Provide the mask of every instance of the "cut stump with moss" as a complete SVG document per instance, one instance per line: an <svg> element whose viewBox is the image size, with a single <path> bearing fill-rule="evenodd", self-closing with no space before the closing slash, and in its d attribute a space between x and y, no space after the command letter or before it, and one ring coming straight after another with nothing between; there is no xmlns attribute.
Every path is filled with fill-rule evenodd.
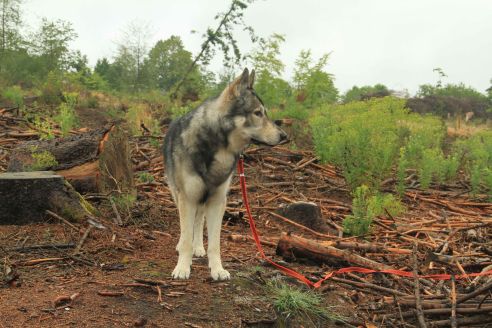
<svg viewBox="0 0 492 328"><path fill-rule="evenodd" d="M50 140L42 140L28 141L13 150L11 155L7 171L12 172L34 171L51 170L66 178L77 191L83 193L91 192L100 193L107 193L114 190L127 191L133 190L133 173L130 158L130 150L126 133L116 125L111 124L105 127L63 138L58 138Z"/></svg>
<svg viewBox="0 0 492 328"><path fill-rule="evenodd" d="M63 177L51 171L37 171L35 172L11 172L0 174L0 224L24 224L45 221L46 215L46 209L54 212L71 221L81 221L86 215L95 215L95 209L81 197Z"/></svg>

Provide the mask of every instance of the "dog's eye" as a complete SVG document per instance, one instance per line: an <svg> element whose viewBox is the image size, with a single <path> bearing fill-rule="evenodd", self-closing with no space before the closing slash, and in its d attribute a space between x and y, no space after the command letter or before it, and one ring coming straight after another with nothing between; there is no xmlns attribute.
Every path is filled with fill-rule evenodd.
<svg viewBox="0 0 492 328"><path fill-rule="evenodd" d="M259 117L262 117L263 115L262 111L255 111L254 114L255 115Z"/></svg>

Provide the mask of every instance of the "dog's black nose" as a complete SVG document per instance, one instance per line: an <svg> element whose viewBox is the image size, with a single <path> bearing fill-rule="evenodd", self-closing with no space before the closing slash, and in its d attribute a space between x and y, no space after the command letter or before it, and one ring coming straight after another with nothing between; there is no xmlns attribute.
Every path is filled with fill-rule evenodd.
<svg viewBox="0 0 492 328"><path fill-rule="evenodd" d="M274 124L280 127L281 125L282 127L283 121L281 120L276 120L275 119Z"/></svg>

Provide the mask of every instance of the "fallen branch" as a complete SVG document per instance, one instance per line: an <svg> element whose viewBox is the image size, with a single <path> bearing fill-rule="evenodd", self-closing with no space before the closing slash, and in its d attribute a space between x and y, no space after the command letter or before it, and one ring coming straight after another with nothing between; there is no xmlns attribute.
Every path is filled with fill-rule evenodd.
<svg viewBox="0 0 492 328"><path fill-rule="evenodd" d="M342 262L347 262L353 265L356 265L375 270L392 270L393 268L384 264L376 262L356 254L329 246L325 246L321 243L285 233L282 233L281 237L277 245L276 253L281 256L286 260L293 260L298 257L310 259L318 263L326 263L338 265L345 263Z"/></svg>

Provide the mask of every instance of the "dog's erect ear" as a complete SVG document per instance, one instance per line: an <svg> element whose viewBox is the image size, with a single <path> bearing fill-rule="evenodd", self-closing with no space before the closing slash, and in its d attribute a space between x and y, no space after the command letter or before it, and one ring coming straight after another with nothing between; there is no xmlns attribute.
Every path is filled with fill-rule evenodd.
<svg viewBox="0 0 492 328"><path fill-rule="evenodd" d="M229 87L228 89L231 96L239 97L241 93L249 87L250 80L249 69L245 68L242 74L242 75L235 79Z"/></svg>
<svg viewBox="0 0 492 328"><path fill-rule="evenodd" d="M251 74L249 76L249 85L248 85L252 90L255 79L255 71L254 68L251 72Z"/></svg>

